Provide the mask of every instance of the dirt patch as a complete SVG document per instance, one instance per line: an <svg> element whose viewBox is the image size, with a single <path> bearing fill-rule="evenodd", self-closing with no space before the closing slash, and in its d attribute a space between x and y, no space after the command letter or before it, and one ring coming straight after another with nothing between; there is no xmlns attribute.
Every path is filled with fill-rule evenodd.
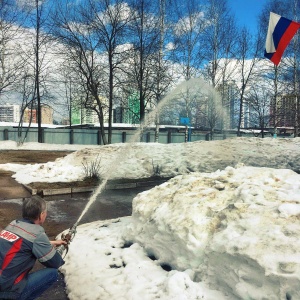
<svg viewBox="0 0 300 300"><path fill-rule="evenodd" d="M55 151L35 150L1 150L0 153L0 164L12 163L23 164L45 163L50 161L54 161L58 158L64 157L69 154L73 152L74 151Z"/></svg>
<svg viewBox="0 0 300 300"><path fill-rule="evenodd" d="M12 163L19 164L28 164L45 163L50 161L54 161L58 158L64 157L73 151L61 151L27 150L0 150L0 164ZM0 169L0 200L12 199L30 197L31 193L21 184L17 182L13 177L12 179L13 172L5 171ZM48 183L44 184L44 188L47 188L47 184Z"/></svg>
<svg viewBox="0 0 300 300"><path fill-rule="evenodd" d="M30 197L31 193L27 190L25 189L23 185L19 184L14 178L12 178L13 173L1 170L0 171L0 200L13 199L19 198Z"/></svg>

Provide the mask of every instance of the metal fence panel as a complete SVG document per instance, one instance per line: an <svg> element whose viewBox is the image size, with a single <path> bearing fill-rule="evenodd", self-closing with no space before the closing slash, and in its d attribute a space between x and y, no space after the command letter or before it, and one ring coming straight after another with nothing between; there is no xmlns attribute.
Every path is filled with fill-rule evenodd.
<svg viewBox="0 0 300 300"><path fill-rule="evenodd" d="M171 138L171 143L181 143L185 142L185 133L172 133Z"/></svg>
<svg viewBox="0 0 300 300"><path fill-rule="evenodd" d="M99 129L95 128L43 128L43 142L51 144L70 144L93 145L100 144L101 139ZM138 130L120 130L114 129L112 132L112 143L146 142L155 142L155 131L145 131L141 137ZM185 132L160 131L159 133L158 142L163 144L172 143L184 143L186 139ZM0 140L12 140L18 142L18 128L8 126L0 128ZM29 128L25 142L38 142L38 128ZM207 140L208 136L206 133L192 132L191 141ZM223 134L214 134L214 139L222 139L224 138ZM23 128L22 133L22 138L24 138L27 128ZM233 134L227 134L227 138L237 136Z"/></svg>
<svg viewBox="0 0 300 300"><path fill-rule="evenodd" d="M70 144L70 129L56 129L58 130L52 129L45 129L44 132L44 141L45 143L54 144Z"/></svg>

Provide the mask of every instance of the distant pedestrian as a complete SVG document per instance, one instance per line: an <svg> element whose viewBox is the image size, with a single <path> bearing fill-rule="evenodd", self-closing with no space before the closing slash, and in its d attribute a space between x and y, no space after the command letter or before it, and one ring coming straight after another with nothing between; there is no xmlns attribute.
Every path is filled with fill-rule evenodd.
<svg viewBox="0 0 300 300"><path fill-rule="evenodd" d="M51 241L50 242L42 226L47 216L47 209L45 200L37 196L23 200L22 211L22 219L12 221L4 230L0 231L0 299L10 299L27 300L36 299L56 281L58 277L58 268L64 264L64 261L59 253L54 248L67 242L61 240ZM29 273L35 264L36 260L43 264L46 268L40 270L35 272Z"/></svg>

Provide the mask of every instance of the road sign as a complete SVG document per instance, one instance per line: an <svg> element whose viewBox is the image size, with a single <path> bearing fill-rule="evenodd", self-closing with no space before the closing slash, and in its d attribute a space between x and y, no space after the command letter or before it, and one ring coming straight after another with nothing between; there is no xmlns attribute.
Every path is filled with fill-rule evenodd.
<svg viewBox="0 0 300 300"><path fill-rule="evenodd" d="M190 123L190 119L186 117L180 117L180 123L183 125L189 125Z"/></svg>

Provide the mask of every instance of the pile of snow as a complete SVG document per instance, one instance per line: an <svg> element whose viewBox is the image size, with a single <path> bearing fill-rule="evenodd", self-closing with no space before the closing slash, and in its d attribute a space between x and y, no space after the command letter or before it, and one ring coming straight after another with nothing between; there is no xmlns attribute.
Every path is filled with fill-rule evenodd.
<svg viewBox="0 0 300 300"><path fill-rule="evenodd" d="M0 168L15 172L14 178L19 182L25 184L42 181L47 182L55 182L60 181L65 182L81 180L85 177L83 164L87 165L100 160L102 177L110 179L117 178L137 178L150 177L154 175L157 166L161 176L169 177L194 172L212 172L242 163L253 166L291 169L295 171L300 171L300 138L293 139L253 138L235 138L219 141L201 141L189 143L171 144L148 143L116 144L101 146L96 146L70 145L70 150L77 147L77 151L55 161L42 164L28 165L8 164L0 165ZM32 144L28 146L24 145L21 149L36 145L39 149L66 150L68 145ZM14 146L10 142L5 149ZM6 145L1 142L0 149Z"/></svg>
<svg viewBox="0 0 300 300"><path fill-rule="evenodd" d="M236 168L228 167L224 170L211 173L196 173L178 176L159 186L139 194L133 201L133 216L117 220L97 222L80 226L78 233L71 245L66 264L62 269L65 274L70 299L181 299L257 299L300 299L300 259L299 252L300 242L298 236L300 228L300 176L290 170L240 166ZM79 280L83 280L82 285L78 286ZM78 273L73 270L83 270Z"/></svg>
<svg viewBox="0 0 300 300"><path fill-rule="evenodd" d="M1 141L0 144L0 150L34 150L39 151L37 150L58 151L75 151L87 148L99 148L99 146L98 145L94 145L66 144L51 144L45 143L29 142L21 144L19 144L14 141L8 140L6 141Z"/></svg>

